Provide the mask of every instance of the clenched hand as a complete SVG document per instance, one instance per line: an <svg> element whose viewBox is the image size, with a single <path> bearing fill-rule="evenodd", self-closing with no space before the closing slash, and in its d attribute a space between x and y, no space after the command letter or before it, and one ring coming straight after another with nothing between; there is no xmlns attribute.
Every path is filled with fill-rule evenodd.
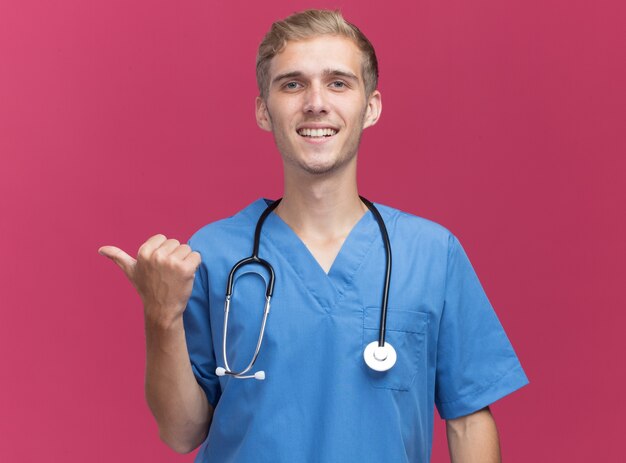
<svg viewBox="0 0 626 463"><path fill-rule="evenodd" d="M181 317L191 293L196 270L202 261L199 253L191 250L189 246L174 239L168 239L161 233L148 239L140 248L136 259L132 257L122 250L114 246L102 246L98 252L114 261L123 271L139 293L144 305L146 321L167 325Z"/></svg>

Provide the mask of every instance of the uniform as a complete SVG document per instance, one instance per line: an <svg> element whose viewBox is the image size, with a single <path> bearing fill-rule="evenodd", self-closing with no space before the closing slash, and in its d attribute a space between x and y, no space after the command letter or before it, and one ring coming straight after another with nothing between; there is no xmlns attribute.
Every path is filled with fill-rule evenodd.
<svg viewBox="0 0 626 463"><path fill-rule="evenodd" d="M378 225L369 210L351 230L327 275L291 228L275 212L269 215L262 229L259 256L272 264L277 278L261 352L252 371L265 370L265 381L215 376L216 366L223 366L222 349L225 287L230 268L239 260L251 254L256 223L269 201L259 199L232 217L205 226L190 238L189 245L203 256L183 319L193 372L215 410L208 437L197 454L196 462L336 462L359 461L428 462L431 453L434 405L445 420L473 413L525 385L528 381L459 241L445 228L430 221L381 205L377 205L388 229L393 255L386 338L397 350L397 364L387 372L370 371L362 358L365 346L378 338L386 257ZM257 269L244 268L236 277L228 328L228 360L233 371L245 368L254 352L261 323L267 274L260 265Z"/></svg>

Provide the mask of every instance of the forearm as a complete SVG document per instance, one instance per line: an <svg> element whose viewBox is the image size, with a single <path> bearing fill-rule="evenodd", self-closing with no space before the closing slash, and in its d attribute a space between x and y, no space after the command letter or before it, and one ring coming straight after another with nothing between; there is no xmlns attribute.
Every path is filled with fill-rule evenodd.
<svg viewBox="0 0 626 463"><path fill-rule="evenodd" d="M147 348L145 393L148 404L158 424L161 439L174 450L180 453L190 452L203 442L207 434L213 410L208 402L205 394L194 377L188 355L182 318L182 316L170 326L164 326L146 319L146 344Z"/></svg>
<svg viewBox="0 0 626 463"><path fill-rule="evenodd" d="M501 463L499 442L497 430L494 420L488 408L486 408L473 414L446 422L446 428L449 450L452 463Z"/></svg>

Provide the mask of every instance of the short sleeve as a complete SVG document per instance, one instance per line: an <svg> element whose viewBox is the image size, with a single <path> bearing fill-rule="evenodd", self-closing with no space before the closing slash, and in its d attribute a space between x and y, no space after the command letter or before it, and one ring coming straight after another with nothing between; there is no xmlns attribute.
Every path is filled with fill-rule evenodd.
<svg viewBox="0 0 626 463"><path fill-rule="evenodd" d="M212 339L210 319L207 270L204 260L196 271L192 292L183 316L187 347L193 372L197 381L204 391L210 404L215 407L219 399L220 389L218 378L215 374L216 363ZM188 243L193 250L197 251L192 238Z"/></svg>
<svg viewBox="0 0 626 463"><path fill-rule="evenodd" d="M435 400L440 416L446 420L470 414L485 407L528 383L527 378L513 349L478 279L464 250L456 238L451 235L449 241L445 289L445 300L439 328L435 394Z"/></svg>

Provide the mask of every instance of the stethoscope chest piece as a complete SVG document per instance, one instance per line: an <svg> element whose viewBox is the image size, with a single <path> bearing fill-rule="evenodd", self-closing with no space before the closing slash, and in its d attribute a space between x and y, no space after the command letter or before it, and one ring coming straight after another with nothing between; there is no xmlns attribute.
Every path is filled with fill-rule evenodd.
<svg viewBox="0 0 626 463"><path fill-rule="evenodd" d="M387 342L382 346L379 346L379 341L370 342L365 349L363 354L365 362L368 367L376 371L386 371L392 368L396 362L397 358L396 352L392 345Z"/></svg>

